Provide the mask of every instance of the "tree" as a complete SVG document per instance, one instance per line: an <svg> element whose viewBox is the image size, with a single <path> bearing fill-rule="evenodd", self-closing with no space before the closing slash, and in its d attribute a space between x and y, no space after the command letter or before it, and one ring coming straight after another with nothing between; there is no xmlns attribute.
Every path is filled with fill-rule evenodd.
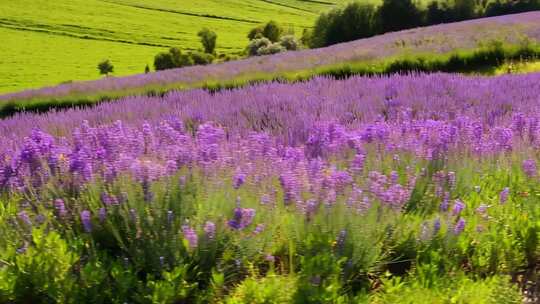
<svg viewBox="0 0 540 304"><path fill-rule="evenodd" d="M335 9L327 13L322 14L316 21L309 43L310 47L321 47L362 38L373 36L379 32L378 27L376 8L372 5L356 2L348 5L343 9Z"/></svg>
<svg viewBox="0 0 540 304"><path fill-rule="evenodd" d="M198 35L201 39L201 42L206 53L210 54L214 54L215 48L216 48L217 34L214 32L206 28L204 28L200 31L199 31Z"/></svg>
<svg viewBox="0 0 540 304"><path fill-rule="evenodd" d="M113 73L114 69L114 67L111 62L107 59L99 63L97 67L101 75L108 75L109 73Z"/></svg>
<svg viewBox="0 0 540 304"><path fill-rule="evenodd" d="M259 39L264 37L263 34L264 26L261 25L261 26L256 27L251 30L250 31L247 36L248 39L250 40Z"/></svg>
<svg viewBox="0 0 540 304"><path fill-rule="evenodd" d="M189 54L189 55L193 61L194 64L197 65L207 65L212 63L214 59L214 55L207 53L197 52L193 52Z"/></svg>
<svg viewBox="0 0 540 304"><path fill-rule="evenodd" d="M259 55L259 49L269 47L272 43L268 38L262 37L264 38L255 39L251 41L247 48L247 52L249 56L255 56Z"/></svg>
<svg viewBox="0 0 540 304"><path fill-rule="evenodd" d="M428 5L426 15L427 13L426 20L427 25L430 25L444 23L448 21L449 21L449 9L446 7L441 7L438 1L433 1Z"/></svg>
<svg viewBox="0 0 540 304"><path fill-rule="evenodd" d="M145 66L145 74L148 74L150 72L150 68L148 64Z"/></svg>
<svg viewBox="0 0 540 304"><path fill-rule="evenodd" d="M420 25L421 17L420 11L411 0L383 0L383 3L379 9L379 18L383 32L396 31L415 27ZM471 0L464 0L467 1Z"/></svg>
<svg viewBox="0 0 540 304"><path fill-rule="evenodd" d="M455 0L454 3L454 17L456 21L461 20L466 20L474 18L476 14L475 11L476 6L475 5L474 1L468 0Z"/></svg>
<svg viewBox="0 0 540 304"><path fill-rule="evenodd" d="M156 55L154 59L154 66L156 71L182 67L194 65L194 61L192 57L188 54L183 54L180 49L174 47L170 48L168 52L163 52Z"/></svg>
<svg viewBox="0 0 540 304"><path fill-rule="evenodd" d="M160 52L162 53L157 54L154 59L154 67L156 71L171 69L175 67L175 65L173 61L172 56L170 52Z"/></svg>
<svg viewBox="0 0 540 304"><path fill-rule="evenodd" d="M292 35L288 35L281 37L279 44L289 51L294 51L298 49L299 48L299 44L295 37Z"/></svg>
<svg viewBox="0 0 540 304"><path fill-rule="evenodd" d="M275 42L279 41L280 38L283 31L283 30L279 25L278 23L274 21L270 21L264 26L263 31L262 33L264 37L268 38L271 42L275 43Z"/></svg>

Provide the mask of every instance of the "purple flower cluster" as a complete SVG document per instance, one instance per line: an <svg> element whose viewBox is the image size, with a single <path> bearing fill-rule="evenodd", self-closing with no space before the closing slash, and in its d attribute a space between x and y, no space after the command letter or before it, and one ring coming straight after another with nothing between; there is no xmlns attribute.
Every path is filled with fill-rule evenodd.
<svg viewBox="0 0 540 304"><path fill-rule="evenodd" d="M231 229L238 230L242 230L251 224L255 215L255 209L245 208L235 208L234 212L233 219L228 221L228 225Z"/></svg>

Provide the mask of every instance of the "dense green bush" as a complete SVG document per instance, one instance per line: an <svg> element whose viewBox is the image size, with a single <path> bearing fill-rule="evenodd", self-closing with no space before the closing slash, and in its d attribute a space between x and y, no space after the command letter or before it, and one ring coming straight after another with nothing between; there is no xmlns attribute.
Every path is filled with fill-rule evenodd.
<svg viewBox="0 0 540 304"><path fill-rule="evenodd" d="M342 8L338 8L321 14L315 23L312 31L305 31L303 36L303 43L313 48L322 47L334 44L372 36L388 32L435 24L459 21L488 16L492 16L536 10L540 9L540 0L497 0L493 2L465 0L444 1L434 0L430 2L425 6L411 0L383 0L382 4L377 8L364 2L357 1L349 4Z"/></svg>
<svg viewBox="0 0 540 304"><path fill-rule="evenodd" d="M101 75L108 75L109 73L113 73L114 69L114 68L112 64L109 60L105 60L101 62L100 62L97 67Z"/></svg>
<svg viewBox="0 0 540 304"><path fill-rule="evenodd" d="M198 36L200 37L205 53L210 54L214 54L215 52L217 38L217 34L214 32L206 28L205 28L198 32Z"/></svg>
<svg viewBox="0 0 540 304"><path fill-rule="evenodd" d="M283 29L281 27L278 23L274 21L269 21L264 27L262 31L262 35L267 38L272 42L274 43L278 41L283 33Z"/></svg>
<svg viewBox="0 0 540 304"><path fill-rule="evenodd" d="M212 63L214 59L214 55L200 52L196 51L187 53L183 53L180 49L176 48L172 48L167 52L163 52L156 55L154 61L154 66L156 71L189 66L198 65L204 65Z"/></svg>
<svg viewBox="0 0 540 304"><path fill-rule="evenodd" d="M415 27L421 24L421 13L418 7L410 0L384 0L378 11L378 16L382 32L396 31ZM372 31L372 35L376 33Z"/></svg>
<svg viewBox="0 0 540 304"><path fill-rule="evenodd" d="M327 13L323 13L316 21L311 37L311 41L307 41L310 47L321 47L371 36L378 31L378 22L376 16L376 8L372 5L355 2L348 5L343 9L335 9Z"/></svg>

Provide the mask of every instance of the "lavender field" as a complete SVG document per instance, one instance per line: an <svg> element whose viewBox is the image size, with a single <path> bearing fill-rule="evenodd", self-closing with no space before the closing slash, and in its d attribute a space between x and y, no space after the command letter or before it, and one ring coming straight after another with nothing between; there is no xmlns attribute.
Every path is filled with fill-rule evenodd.
<svg viewBox="0 0 540 304"><path fill-rule="evenodd" d="M322 77L294 84L270 83L212 93L203 90L173 91L162 97L131 97L89 108L52 111L42 114L20 113L0 121L0 280L0 303L508 303L537 303L540 292L540 178L538 168L540 140L540 73L491 77L474 77L450 74L416 74L373 77L352 77L343 81Z"/></svg>

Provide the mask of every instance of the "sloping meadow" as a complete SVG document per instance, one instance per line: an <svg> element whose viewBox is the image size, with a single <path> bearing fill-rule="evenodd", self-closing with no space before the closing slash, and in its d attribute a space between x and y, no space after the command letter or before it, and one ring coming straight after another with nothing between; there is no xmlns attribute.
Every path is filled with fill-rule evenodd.
<svg viewBox="0 0 540 304"><path fill-rule="evenodd" d="M4 301L38 301L45 298L60 302L208 303L325 303L330 302L421 303L519 303L525 297L532 300L537 293L540 221L538 158L540 143L540 74L488 78L441 74L415 74L383 77L354 77L344 80L321 78L294 84L272 83L215 93L199 90L170 92L163 97L132 97L90 108L48 112L42 115L22 114L0 121L0 266L0 299Z"/></svg>

